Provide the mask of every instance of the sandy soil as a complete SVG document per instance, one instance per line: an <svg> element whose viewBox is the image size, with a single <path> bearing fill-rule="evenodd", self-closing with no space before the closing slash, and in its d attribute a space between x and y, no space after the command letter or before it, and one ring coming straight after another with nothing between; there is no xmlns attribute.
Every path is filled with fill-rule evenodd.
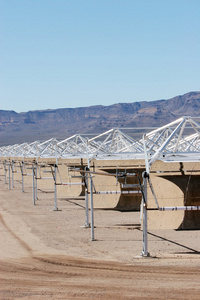
<svg viewBox="0 0 200 300"><path fill-rule="evenodd" d="M165 230L149 231L148 236L148 246L150 254L148 258L141 257L142 245L142 232L139 225L140 214L136 212L123 212L100 210L95 210L94 216L95 220L95 241L91 241L91 229L82 227L85 222L84 199L58 199L59 211L54 211L54 193L38 192L38 199L35 206L33 204L31 187L25 187L25 193L21 193L21 186L19 182L15 182L15 188L10 192L1 177L0 184L0 282L0 299L148 299L200 299L200 231L183 231Z"/></svg>

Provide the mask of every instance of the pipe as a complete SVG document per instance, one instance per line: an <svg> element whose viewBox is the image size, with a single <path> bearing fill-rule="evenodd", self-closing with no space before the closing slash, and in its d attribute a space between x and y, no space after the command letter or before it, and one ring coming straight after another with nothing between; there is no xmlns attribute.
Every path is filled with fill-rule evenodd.
<svg viewBox="0 0 200 300"><path fill-rule="evenodd" d="M162 211L172 211L183 210L187 210L185 211L190 210L200 210L200 206L178 206L176 207L160 207L159 210Z"/></svg>
<svg viewBox="0 0 200 300"><path fill-rule="evenodd" d="M98 191L94 192L97 194L141 194L141 191L137 190L133 191Z"/></svg>
<svg viewBox="0 0 200 300"><path fill-rule="evenodd" d="M90 178L90 197L91 213L91 239L92 241L96 240L94 238L94 218L93 203L93 183L91 175Z"/></svg>

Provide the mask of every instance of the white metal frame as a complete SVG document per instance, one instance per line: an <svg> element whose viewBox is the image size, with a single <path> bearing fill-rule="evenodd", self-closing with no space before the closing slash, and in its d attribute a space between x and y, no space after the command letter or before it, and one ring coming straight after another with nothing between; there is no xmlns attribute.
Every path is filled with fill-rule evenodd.
<svg viewBox="0 0 200 300"><path fill-rule="evenodd" d="M147 180L150 184L150 168L157 159L170 162L196 161L200 161L200 125L189 116L185 116L174 121L166 125L156 129L144 135L140 140L136 140L124 133L119 128L112 129L105 132L92 138L84 137L78 134L61 141L53 138L43 142L37 141L29 143L18 144L0 147L0 161L4 163L5 173L5 184L6 180L7 165L9 173L9 189L11 189L10 173L11 167L11 161L15 162L16 157L21 158L22 191L24 191L23 181L24 163L24 157L30 157L38 159L38 157L55 158L87 158L89 167L89 163L92 158L101 159L144 159L146 163L146 171L143 177L142 205L143 221L143 247L142 256L148 256L147 239L147 210L148 212L146 190ZM91 220L91 239L94 240L93 192L92 172L88 171L87 180L90 179ZM157 209L161 211L168 210L199 210L199 206L168 207L160 208L157 203ZM35 205L36 193L36 183L35 165L33 165L33 200ZM55 195L55 202L54 209L58 211L57 204L56 179L57 169L57 163L54 167ZM86 213L86 225L89 226L88 211ZM152 193L154 189L151 187ZM188 133L188 128L191 131ZM88 191L86 186L86 193Z"/></svg>

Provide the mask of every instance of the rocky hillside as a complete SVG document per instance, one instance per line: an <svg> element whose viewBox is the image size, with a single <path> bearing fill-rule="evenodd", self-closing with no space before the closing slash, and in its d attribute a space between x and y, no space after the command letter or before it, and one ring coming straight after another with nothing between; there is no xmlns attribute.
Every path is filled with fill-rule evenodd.
<svg viewBox="0 0 200 300"><path fill-rule="evenodd" d="M158 127L185 115L192 116L200 116L200 92L191 92L189 93L166 100L161 100L148 102L146 101L130 103L120 103L108 106L97 106L74 108L67 108L51 110L31 111L24 113L17 113L13 111L8 111L0 110L0 146L9 144L20 143L26 141L45 140L51 137L63 139L77 133L99 133L115 127L144 127L153 126Z"/></svg>

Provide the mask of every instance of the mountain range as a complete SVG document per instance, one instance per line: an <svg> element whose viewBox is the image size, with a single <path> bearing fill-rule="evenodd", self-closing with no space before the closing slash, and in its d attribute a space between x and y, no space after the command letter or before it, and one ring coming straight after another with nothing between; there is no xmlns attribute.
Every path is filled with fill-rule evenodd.
<svg viewBox="0 0 200 300"><path fill-rule="evenodd" d="M18 113L11 111L0 110L0 146L18 143L29 142L37 140L46 140L49 138L55 137L59 139L63 139L71 136L75 134L96 134L101 133L112 128L126 128L132 127L136 128L149 127L159 127L177 119L183 116L200 117L200 92L196 91L177 96L167 100L145 101L129 103L119 103L107 106L99 105L95 106L71 108L40 110Z"/></svg>

